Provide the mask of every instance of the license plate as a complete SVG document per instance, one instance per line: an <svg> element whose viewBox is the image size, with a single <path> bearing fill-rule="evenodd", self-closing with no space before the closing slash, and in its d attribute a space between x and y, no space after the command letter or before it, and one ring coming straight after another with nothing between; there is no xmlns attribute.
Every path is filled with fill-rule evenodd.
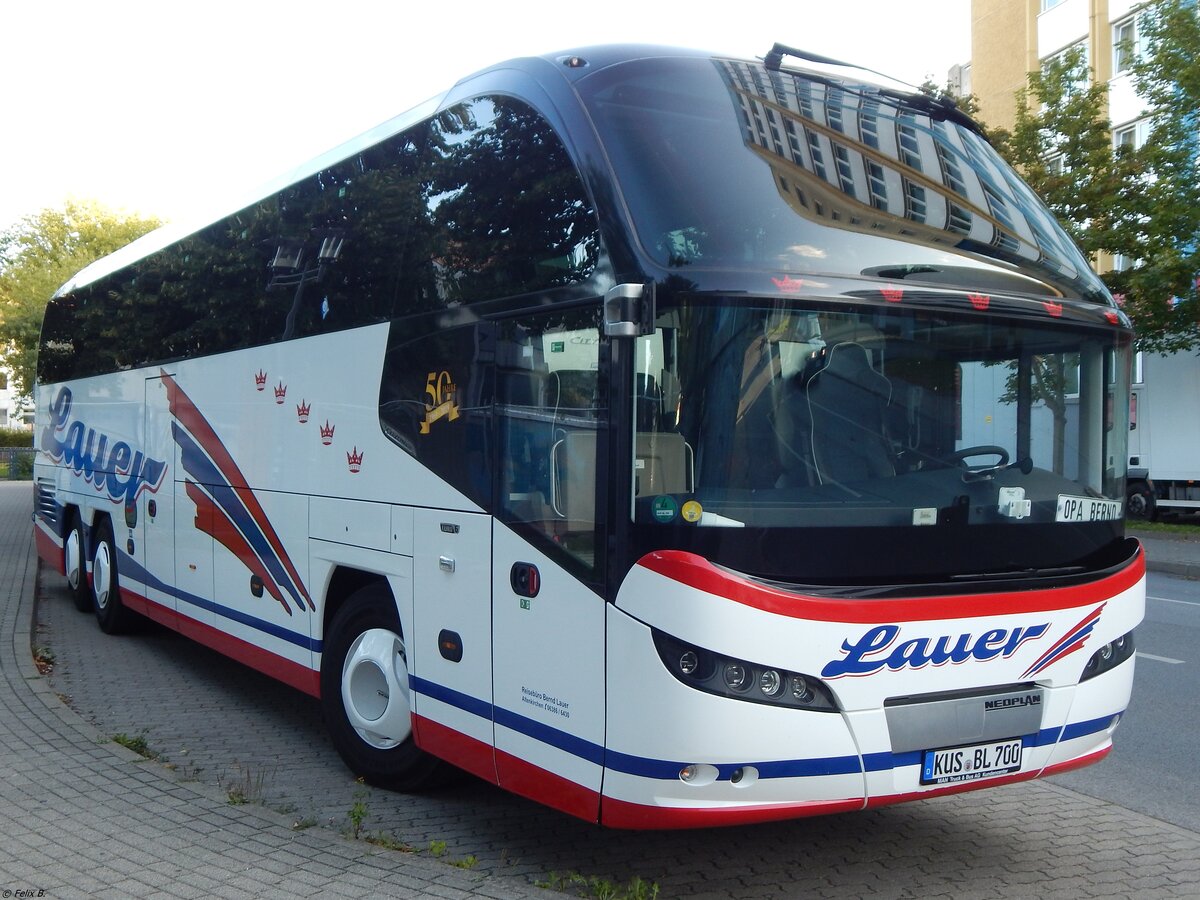
<svg viewBox="0 0 1200 900"><path fill-rule="evenodd" d="M1082 522L1103 521L1120 519L1123 513L1122 502L1081 496L1059 494L1057 499L1056 522Z"/></svg>
<svg viewBox="0 0 1200 900"><path fill-rule="evenodd" d="M924 751L920 783L935 785L970 781L1020 771L1022 758L1022 738L1009 739L960 747Z"/></svg>

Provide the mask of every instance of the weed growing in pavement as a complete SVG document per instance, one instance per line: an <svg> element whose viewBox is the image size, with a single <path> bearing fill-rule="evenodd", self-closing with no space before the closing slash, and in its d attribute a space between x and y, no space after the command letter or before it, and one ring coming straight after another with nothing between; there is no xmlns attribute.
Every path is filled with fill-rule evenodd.
<svg viewBox="0 0 1200 900"><path fill-rule="evenodd" d="M451 865L463 869L472 869L476 867L478 863L478 858L473 855L468 855L462 859L449 862Z"/></svg>
<svg viewBox="0 0 1200 900"><path fill-rule="evenodd" d="M385 849L406 853L411 853L416 852L416 848L396 838L392 835L380 831L375 834L366 836L365 840L370 843Z"/></svg>
<svg viewBox="0 0 1200 900"><path fill-rule="evenodd" d="M363 785L363 778L358 778L357 782L360 787L354 792L354 801L346 816L351 823L350 834L356 841L360 836L363 824L368 814L367 800L369 793Z"/></svg>
<svg viewBox="0 0 1200 900"><path fill-rule="evenodd" d="M429 849L430 853L436 858L444 856L447 851L447 842L443 840L435 840L430 842Z"/></svg>
<svg viewBox="0 0 1200 900"><path fill-rule="evenodd" d="M218 777L218 784L226 792L228 805L244 805L248 803L259 803L263 800L266 773L261 771L253 775L249 769L240 769L240 774L232 778Z"/></svg>
<svg viewBox="0 0 1200 900"><path fill-rule="evenodd" d="M150 749L146 737L146 732L144 731L135 736L131 736L123 732L112 735L113 741L147 759L158 761L161 757L157 752Z"/></svg>
<svg viewBox="0 0 1200 900"><path fill-rule="evenodd" d="M48 675L52 673L56 659L55 655L48 647L42 646L36 646L32 648L33 659L38 670L41 675Z"/></svg>
<svg viewBox="0 0 1200 900"><path fill-rule="evenodd" d="M623 886L597 876L585 876L577 872L561 873L551 871L548 879L536 882L536 886L566 893L591 900L657 900L660 889L657 883L645 881L636 875Z"/></svg>
<svg viewBox="0 0 1200 900"><path fill-rule="evenodd" d="M301 831L315 826L318 824L316 818L310 816L294 821L291 827L295 831Z"/></svg>

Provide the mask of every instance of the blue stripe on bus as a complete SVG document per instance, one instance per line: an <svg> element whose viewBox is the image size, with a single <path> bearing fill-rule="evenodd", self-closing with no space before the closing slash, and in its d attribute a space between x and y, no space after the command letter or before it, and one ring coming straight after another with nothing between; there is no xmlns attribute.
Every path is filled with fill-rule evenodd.
<svg viewBox="0 0 1200 900"><path fill-rule="evenodd" d="M597 765L605 765L605 750L603 746L528 718L500 707L495 707L495 723L527 736Z"/></svg>
<svg viewBox="0 0 1200 900"><path fill-rule="evenodd" d="M689 762L657 759L628 754L601 746L553 727L410 674L410 685L413 690L559 749L592 763L625 774L660 780L674 780ZM851 755L834 757L723 764L717 766L720 780L726 779L737 769L752 764L763 778L815 777L891 770L921 764L922 751L899 753L885 751L857 756ZM1084 736L1105 730L1112 721L1111 716L1070 725L1065 728L1047 728L1024 738L1024 747L1053 745L1059 741Z"/></svg>
<svg viewBox="0 0 1200 900"><path fill-rule="evenodd" d="M1112 714L1088 721L1069 724L1062 729L1062 740L1070 740L1106 730L1110 727L1116 715L1124 715L1124 711L1118 714Z"/></svg>
<svg viewBox="0 0 1200 900"><path fill-rule="evenodd" d="M167 584L147 570L124 552L119 552L118 561L119 571L123 576L157 590L189 605L215 614L313 652L320 653L323 648L323 641L305 635L184 591Z"/></svg>
<svg viewBox="0 0 1200 900"><path fill-rule="evenodd" d="M688 762L647 758L613 750L458 691L410 674L410 686L412 690L549 745L589 762L626 774L662 780L673 780ZM727 778L736 769L750 764L758 769L760 778L814 777L890 770L921 764L921 751L899 753L883 752L852 756L769 761L717 766L721 780ZM322 642L167 585L122 552L119 565L129 577L185 602L315 652L322 652ZM1040 747L1093 734L1108 729L1114 714L1060 728L1047 728L1023 739L1025 747Z"/></svg>
<svg viewBox="0 0 1200 900"><path fill-rule="evenodd" d="M493 719L493 705L487 702L444 686L409 674L409 681L410 689L436 700L478 716L488 721Z"/></svg>

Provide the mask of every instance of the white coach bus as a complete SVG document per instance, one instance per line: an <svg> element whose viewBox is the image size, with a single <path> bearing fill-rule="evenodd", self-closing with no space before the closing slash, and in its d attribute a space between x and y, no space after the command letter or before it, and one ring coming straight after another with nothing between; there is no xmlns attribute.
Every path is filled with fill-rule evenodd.
<svg viewBox="0 0 1200 900"><path fill-rule="evenodd" d="M336 747L350 768L371 782L409 790L431 782L446 763L588 821L632 829L734 824L857 809L1038 777L1101 760L1131 696L1134 628L1144 616L1144 556L1123 530L1131 333L1128 322L1053 218L961 112L940 100L865 83L859 70L818 65L782 46L755 62L663 49L609 47L500 64L280 180L260 198L198 229L163 229L88 267L55 294L44 319L37 390L36 543L108 633L144 615L319 698Z"/></svg>

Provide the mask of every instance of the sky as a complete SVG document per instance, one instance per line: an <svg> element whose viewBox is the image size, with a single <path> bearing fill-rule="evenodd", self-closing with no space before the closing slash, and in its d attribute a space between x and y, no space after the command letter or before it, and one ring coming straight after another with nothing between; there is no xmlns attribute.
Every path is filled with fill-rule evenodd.
<svg viewBox="0 0 1200 900"><path fill-rule="evenodd" d="M222 199L241 200L260 184L441 92L465 75L506 59L608 43L664 44L760 58L777 42L870 67L911 83L945 82L950 66L970 59L970 0L600 0L584 3L567 0L285 0L31 0L6 7L0 42L0 231L43 208L60 206L68 199L93 200L116 210L181 222L223 209Z"/></svg>

